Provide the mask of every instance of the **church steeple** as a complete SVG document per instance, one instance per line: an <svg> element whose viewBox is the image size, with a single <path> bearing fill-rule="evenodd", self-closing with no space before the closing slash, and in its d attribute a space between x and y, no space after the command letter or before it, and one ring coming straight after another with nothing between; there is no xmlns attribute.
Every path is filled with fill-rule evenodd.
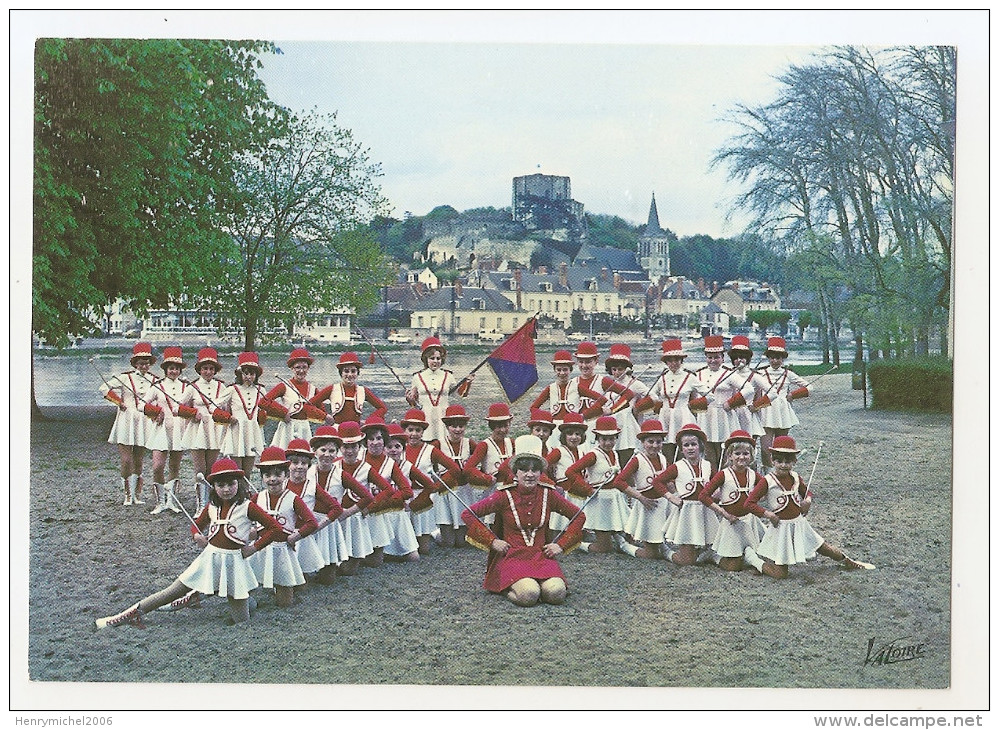
<svg viewBox="0 0 999 730"><path fill-rule="evenodd" d="M646 235L662 235L666 233L660 226L654 193L653 191L647 226L645 230Z"/></svg>
<svg viewBox="0 0 999 730"><path fill-rule="evenodd" d="M647 226L639 238L638 245L639 259L641 265L651 280L656 281L662 276L670 276L669 245L670 235L660 226L655 198L653 192Z"/></svg>

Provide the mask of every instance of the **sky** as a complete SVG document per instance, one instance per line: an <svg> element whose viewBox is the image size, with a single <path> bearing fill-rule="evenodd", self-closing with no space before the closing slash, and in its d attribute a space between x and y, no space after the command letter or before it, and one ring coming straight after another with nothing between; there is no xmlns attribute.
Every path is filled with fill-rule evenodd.
<svg viewBox="0 0 999 730"><path fill-rule="evenodd" d="M461 210L483 206L510 206L512 177L536 173L570 176L573 196L591 213L614 214L634 223L646 222L654 192L661 224L681 236L701 233L718 236L742 231L744 215L726 222L730 200L739 189L727 181L725 168L710 169L712 156L738 128L723 118L739 103L758 105L772 100L779 89L775 77L792 63L805 61L815 49L795 46L737 47L733 46L479 43L360 43L276 41L283 54L266 56L261 74L274 101L297 111L337 112L338 123L349 128L382 167L381 187L399 219L408 211L419 216L444 203Z"/></svg>

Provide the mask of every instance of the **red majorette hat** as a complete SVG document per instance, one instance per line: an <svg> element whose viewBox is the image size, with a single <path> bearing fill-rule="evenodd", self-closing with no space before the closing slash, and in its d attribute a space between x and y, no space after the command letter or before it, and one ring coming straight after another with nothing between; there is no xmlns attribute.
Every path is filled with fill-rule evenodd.
<svg viewBox="0 0 999 730"><path fill-rule="evenodd" d="M338 430L339 437L343 444L349 444L358 443L364 440L364 436L358 423L354 421L348 421L341 424Z"/></svg>
<svg viewBox="0 0 999 730"><path fill-rule="evenodd" d="M296 455L305 456L311 459L315 455L310 446L309 442L304 439L297 438L290 441L285 451L286 456Z"/></svg>
<svg viewBox="0 0 999 730"><path fill-rule="evenodd" d="M424 428L429 427L429 423L423 410L414 408L408 410L400 421L400 425L405 428L409 425L418 425Z"/></svg>
<svg viewBox="0 0 999 730"><path fill-rule="evenodd" d="M770 337L767 341L767 346L764 354L770 356L772 353L780 356L787 356L788 352L786 345L785 339L781 337Z"/></svg>
<svg viewBox="0 0 999 730"><path fill-rule="evenodd" d="M676 442L679 446L683 435L694 435L704 444L707 440L706 435L702 429L696 424L686 424L676 432Z"/></svg>
<svg viewBox="0 0 999 730"><path fill-rule="evenodd" d="M286 456L285 450L277 446L267 446L260 455L259 460L256 465L257 469L262 469L266 467L279 466L286 466L290 464Z"/></svg>
<svg viewBox="0 0 999 730"><path fill-rule="evenodd" d="M421 359L426 357L428 350L435 348L439 349L441 352L442 361L446 356L446 349L438 337L428 337L421 343Z"/></svg>
<svg viewBox="0 0 999 730"><path fill-rule="evenodd" d="M704 353L720 353L724 352L724 338L720 335L711 335L704 337Z"/></svg>
<svg viewBox="0 0 999 730"><path fill-rule="evenodd" d="M367 418L361 428L367 437L369 430L381 430L383 438L383 441L387 441L388 435L388 428L382 417L374 414Z"/></svg>
<svg viewBox="0 0 999 730"><path fill-rule="evenodd" d="M135 361L138 359L144 358L149 360L151 365L156 359L156 358L152 351L151 343L147 342L137 342L133 347L130 363L132 367L135 367Z"/></svg>
<svg viewBox="0 0 999 730"><path fill-rule="evenodd" d="M632 367L631 354L630 346L621 343L611 345L609 354L605 359L605 364L609 366L613 362L623 363L628 367Z"/></svg>
<svg viewBox="0 0 999 730"><path fill-rule="evenodd" d="M540 409L533 409L530 414L530 418L526 424L530 428L536 425L549 426L554 429L555 425L552 415L549 411Z"/></svg>
<svg viewBox="0 0 999 730"><path fill-rule="evenodd" d="M388 440L397 440L403 442L404 444L408 442L408 437L401 425L395 423L391 423L387 425L388 433Z"/></svg>
<svg viewBox="0 0 999 730"><path fill-rule="evenodd" d="M203 364L209 363L215 365L217 370L221 368L217 352L214 348L206 347L199 350L195 366L195 371L198 371Z"/></svg>
<svg viewBox="0 0 999 730"><path fill-rule="evenodd" d="M245 473L233 459L227 458L223 458L215 461L207 478L208 481L212 484L225 477L236 477L238 478L245 477Z"/></svg>
<svg viewBox="0 0 999 730"><path fill-rule="evenodd" d="M640 431L637 437L640 440L649 436L658 436L665 437L667 432L663 427L661 422L656 419L650 419L645 421L641 424Z"/></svg>
<svg viewBox="0 0 999 730"><path fill-rule="evenodd" d="M599 435L616 435L620 433L620 429L615 418L609 415L599 417L596 422L593 433Z"/></svg>
<svg viewBox="0 0 999 730"><path fill-rule="evenodd" d="M726 449L737 443L745 443L755 447L756 440L750 433L744 430L736 430L731 433L728 439L725 440L724 445Z"/></svg>
<svg viewBox="0 0 999 730"><path fill-rule="evenodd" d="M487 416L485 420L488 422L505 421L512 420L513 417L506 403L493 403L488 408Z"/></svg>
<svg viewBox="0 0 999 730"><path fill-rule="evenodd" d="M470 417L463 406L459 404L449 405L441 419L446 424L453 423L467 423L470 419Z"/></svg>
<svg viewBox="0 0 999 730"><path fill-rule="evenodd" d="M326 425L318 427L314 436L309 440L309 444L312 449L316 449L321 445L331 441L335 443L343 443L337 427L333 425Z"/></svg>
<svg viewBox="0 0 999 730"><path fill-rule="evenodd" d="M753 354L748 337L741 335L736 335L732 337L729 349L730 358L735 353L742 352L747 353L749 358L751 358Z"/></svg>
<svg viewBox="0 0 999 730"><path fill-rule="evenodd" d="M248 368L257 370L258 378L263 372L263 368L260 366L259 361L258 353L254 352L243 352L238 355L238 369Z"/></svg>
<svg viewBox="0 0 999 730"><path fill-rule="evenodd" d="M555 352L551 363L553 366L558 365L566 365L573 366L575 362L571 353L566 350L560 350Z"/></svg>
<svg viewBox="0 0 999 730"><path fill-rule="evenodd" d="M314 359L305 348L297 348L292 350L287 360L287 366L292 367L297 361L306 361L310 366L314 363Z"/></svg>
<svg viewBox="0 0 999 730"><path fill-rule="evenodd" d="M575 357L578 359L598 358L598 351L595 343L587 341L579 343L576 350Z"/></svg>
<svg viewBox="0 0 999 730"><path fill-rule="evenodd" d="M160 366L165 370L166 364L173 364L178 365L182 369L186 368L186 364L183 360L182 350L181 347L175 346L165 347L163 353L163 359Z"/></svg>
<svg viewBox="0 0 999 730"><path fill-rule="evenodd" d="M588 430L588 426L584 421L581 414L577 412L570 411L565 414L564 419L559 426L560 431L565 431L574 429L584 431Z"/></svg>
<svg viewBox="0 0 999 730"><path fill-rule="evenodd" d="M800 453L801 449L797 449L795 441L791 436L785 435L774 437L772 446L768 448L770 452L796 454Z"/></svg>
<svg viewBox="0 0 999 730"><path fill-rule="evenodd" d="M662 351L661 360L665 361L666 359L672 357L685 358L689 355L683 351L682 343L680 339L669 339L662 342L661 347Z"/></svg>
<svg viewBox="0 0 999 730"><path fill-rule="evenodd" d="M340 357L336 366L338 370L342 373L342 369L346 366L351 365L356 366L359 371L363 365L355 352L345 352Z"/></svg>

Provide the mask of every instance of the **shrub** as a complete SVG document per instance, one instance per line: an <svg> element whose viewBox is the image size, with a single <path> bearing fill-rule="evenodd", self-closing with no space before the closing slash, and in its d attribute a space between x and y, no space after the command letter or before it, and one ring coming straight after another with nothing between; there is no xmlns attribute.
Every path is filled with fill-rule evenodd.
<svg viewBox="0 0 999 730"><path fill-rule="evenodd" d="M877 409L894 410L922 410L951 412L953 404L953 364L945 357L920 357L877 361L868 364L868 376L872 392L872 407Z"/></svg>

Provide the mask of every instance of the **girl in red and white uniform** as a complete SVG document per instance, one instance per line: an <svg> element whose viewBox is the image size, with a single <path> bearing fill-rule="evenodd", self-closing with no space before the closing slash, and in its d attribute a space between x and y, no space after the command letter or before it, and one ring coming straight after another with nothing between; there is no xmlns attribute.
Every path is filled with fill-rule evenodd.
<svg viewBox="0 0 999 730"><path fill-rule="evenodd" d="M387 426L381 416L371 415L362 427L365 437L365 460L374 472L381 476L388 484L389 488L377 493L372 489L375 499L369 507L367 519L375 548L374 553L365 560L365 565L373 566L380 565L383 559L399 562L419 560L419 546L409 514L405 510L406 502L413 498L414 494L409 480L403 472L399 463L388 454L386 450L389 434ZM387 537L383 543L381 533Z"/></svg>
<svg viewBox="0 0 999 730"><path fill-rule="evenodd" d="M310 402L313 406L321 408L325 402L329 402L330 412L325 419L327 425L338 424L350 421L361 423L365 418L364 413L366 405L375 410L370 415L384 419L387 413L387 406L373 391L357 383L362 365L355 352L346 352L340 356L337 366L342 382L330 385L317 392Z"/></svg>
<svg viewBox="0 0 999 730"><path fill-rule="evenodd" d="M614 392L618 394L607 405L608 412L614 415L620 430L616 446L620 463L626 464L633 455L638 444L639 425L634 409L640 399L648 393L649 388L634 375L630 346L619 343L611 346L609 355L605 359L605 367L612 381L610 384L605 377L602 383L605 392Z"/></svg>
<svg viewBox="0 0 999 730"><path fill-rule="evenodd" d="M315 386L308 381L308 374L314 359L305 348L296 348L290 354L287 360L287 366L293 370L292 378L288 381L291 387L284 382L280 382L265 395L266 400L273 404L271 408L273 414L281 419L273 436L271 444L284 449L293 438L311 439L312 433L311 423L325 423L326 412L309 402L317 393Z"/></svg>
<svg viewBox="0 0 999 730"><path fill-rule="evenodd" d="M336 575L336 561L331 555L346 554L346 545L338 520L344 510L337 501L317 485L314 472L311 479L309 473L314 456L309 444L303 439L293 439L285 453L289 463L289 475L286 487L300 498L305 506L316 519L316 529L296 543L295 553L306 579L313 575L321 584L332 584Z"/></svg>
<svg viewBox="0 0 999 730"><path fill-rule="evenodd" d="M663 497L665 490L661 487L654 486L654 479L668 467L662 453L662 448L665 431L659 421L652 419L643 422L638 438L641 448L625 465L614 481L615 486L633 500L630 514L624 531L643 546L639 547L627 541L619 546L626 554L641 558L656 559L660 558L665 527L670 511L670 502Z"/></svg>
<svg viewBox="0 0 999 730"><path fill-rule="evenodd" d="M147 399L149 404L160 409L161 413L157 416L153 430L147 442L147 448L152 450L152 460L154 487L158 489L159 499L151 514L158 514L168 509L178 514L181 510L175 503L174 493L179 484L180 463L183 455L182 440L186 421L178 415L178 409L187 386L180 376L185 365L180 347L165 347L161 364L165 377L156 379ZM164 479L169 466L169 480Z"/></svg>
<svg viewBox="0 0 999 730"><path fill-rule="evenodd" d="M555 381L541 391L530 405L530 410L541 409L547 404L556 426L564 421L567 414L577 413L587 420L594 419L600 415L605 398L599 393L585 386L580 386L578 379L571 377L574 363L573 356L568 350L556 351L551 362L555 375ZM549 448L555 448L559 445L554 431L548 442ZM591 405L585 408L581 408L585 398Z"/></svg>
<svg viewBox="0 0 999 730"><path fill-rule="evenodd" d="M591 449L585 444L587 427L581 414L574 412L568 412L558 427L560 444L557 448L550 450L546 458L548 472L552 474L558 492L568 500L582 508L585 499L592 491L582 478L571 479L567 474L568 469ZM569 519L555 512L551 519L550 529L557 533L568 525Z"/></svg>
<svg viewBox="0 0 999 730"><path fill-rule="evenodd" d="M788 354L785 340L780 337L769 337L764 355L769 359L769 365L759 371L764 381L761 385L763 392L757 402L765 434L762 439L763 463L766 467L772 466L769 448L776 436L788 435L791 428L798 425L799 421L792 405L792 401L807 397L809 393L807 381L783 364Z"/></svg>
<svg viewBox="0 0 999 730"><path fill-rule="evenodd" d="M666 432L664 440L664 453L669 464L675 461L677 451L676 434L684 425L695 422L695 417L689 407L689 400L700 395L700 380L697 374L682 367L683 361L688 355L683 351L681 339L670 339L662 342L662 352L661 359L667 367L659 376L647 395L635 404L635 410L638 414L650 408L657 412L658 417Z"/></svg>
<svg viewBox="0 0 999 730"><path fill-rule="evenodd" d="M142 504L141 493L141 476L146 444L154 430L155 420L162 412L157 407L146 403L147 396L151 395L153 380L146 375L155 359L149 342L137 342L133 348L130 362L133 369L112 377L101 385L101 394L119 408L107 442L116 444L119 451L121 484L125 496L123 505Z"/></svg>
<svg viewBox="0 0 999 730"><path fill-rule="evenodd" d="M756 568L764 574L777 578L787 578L788 566L805 562L815 557L816 553L829 557L850 569L872 569L876 566L851 559L840 549L830 544L812 528L807 518L814 496L800 475L793 470L799 452L791 436L777 436L771 449L771 456L774 463L774 471L759 480L747 499L747 507L754 514L768 521L767 529L756 551L764 563Z"/></svg>
<svg viewBox="0 0 999 730"><path fill-rule="evenodd" d="M241 352L238 357L238 366L236 370L236 381L225 390L217 401L219 407L213 414L214 421L226 425L221 451L237 461L245 472L250 472L253 467L254 459L264 451L264 440L262 426L267 417L266 406L267 402L258 384L263 371L256 352Z"/></svg>
<svg viewBox="0 0 999 730"><path fill-rule="evenodd" d="M747 336L737 335L732 337L728 354L732 364L733 373L731 377L735 379L739 389L732 402L732 412L738 425L736 430L746 431L754 437L761 437L764 433L762 418L759 410L754 404L757 397L765 388L765 379L750 367L753 353Z"/></svg>
<svg viewBox="0 0 999 730"><path fill-rule="evenodd" d="M479 442L464 466L463 471L477 501L489 496L500 483L508 482L512 477L507 462L513 454L513 442L508 435L513 417L506 403L493 403L488 408L486 422L491 433L489 437ZM487 517L487 524L492 519Z"/></svg>
<svg viewBox="0 0 999 730"><path fill-rule="evenodd" d="M609 413L613 405L621 398L630 401L635 394L610 376L600 376L595 373L599 357L596 345L591 342L581 342L577 347L575 357L580 374L571 380L579 396L578 411L584 414L584 418L591 428L591 444L595 443L597 434L593 427L597 418L603 413ZM585 395L587 391L598 396ZM599 406L599 411L593 412Z"/></svg>
<svg viewBox="0 0 999 730"><path fill-rule="evenodd" d="M352 575L356 573L362 559L372 552L370 535L363 517L363 511L371 502L373 498L366 486L354 477L352 472L345 472L343 468L343 458L337 455L344 445L338 429L334 426L320 426L310 444L315 451L318 464L309 473L311 478L315 478L317 485L329 494L344 510L337 522L341 529L340 535L332 534L330 539L342 537L342 544L330 544L331 564L337 564L337 575ZM359 444L364 438L355 422L348 433L352 441L350 450L352 462L358 462Z"/></svg>
<svg viewBox="0 0 999 730"><path fill-rule="evenodd" d="M183 434L182 447L190 453L196 473L205 474L218 457L222 443L224 427L213 420L213 414L226 386L222 381L215 378L220 369L217 350L207 347L199 350L195 366L198 378L189 382L177 413L188 421ZM195 482L198 510L207 502L207 490L201 482Z"/></svg>
<svg viewBox="0 0 999 730"><path fill-rule="evenodd" d="M567 479L581 480L599 492L585 507L587 527L595 532L595 542L585 545L587 552L602 553L613 552L616 544L623 542L622 532L628 519L628 507L624 494L614 485L614 479L620 471L620 465L615 448L618 428L614 416L600 416L595 425L596 446L566 470Z"/></svg>
<svg viewBox="0 0 999 730"><path fill-rule="evenodd" d="M395 423L389 423L388 428L388 440L385 448L389 457L396 461L403 474L409 481L414 494L407 504L407 510L418 545L418 553L423 556L429 553L434 533L438 529L434 509L436 498L434 494L438 486L433 480L406 460L406 449L409 439L402 427Z"/></svg>
<svg viewBox="0 0 999 730"><path fill-rule="evenodd" d="M698 561L702 554L710 557L710 550L705 551L714 541L717 531L719 518L699 500L699 495L712 475L710 462L703 457L705 446L705 433L695 424L688 424L678 431L679 449L681 458L652 480L655 487L666 490L666 497L676 508L669 514L665 527L663 557L679 565L691 565Z"/></svg>
<svg viewBox="0 0 999 730"><path fill-rule="evenodd" d="M724 340L722 336L706 336L704 340L704 351L708 365L697 371L703 396L690 400L690 407L696 414L698 423L705 434L707 441L706 457L711 462L712 470L717 470L721 454L721 445L728 437L732 431L739 429L738 420L732 409L737 400L741 383L732 369L722 365L724 352Z"/></svg>
<svg viewBox="0 0 999 730"><path fill-rule="evenodd" d="M424 434L424 441L440 441L446 438L446 428L442 420L449 403L449 391L458 384L452 372L442 367L446 359L446 348L437 337L428 337L421 343L421 359L425 369L414 373L410 387L406 393L406 399L410 406L423 411L429 425ZM470 381L473 375L466 376Z"/></svg>
<svg viewBox="0 0 999 730"><path fill-rule="evenodd" d="M445 455L436 441L425 442L424 435L429 424L424 412L418 409L409 409L399 424L407 436L407 442L404 453L404 459L434 482L436 492L433 498L434 504L435 522L439 523L437 504L445 507L450 504L449 500L453 495L435 480L440 479L453 491L462 480L462 468L452 459ZM447 547L459 546L457 529L446 534L442 525L441 530L442 546Z"/></svg>
<svg viewBox="0 0 999 730"><path fill-rule="evenodd" d="M483 587L488 591L503 595L516 605L526 607L541 603L562 604L568 591L565 576L555 558L579 544L585 515L550 486L540 484L540 478L544 463L540 453L541 442L537 437L526 435L518 438L516 453L511 464L515 483L501 486L498 491L471 506L462 514L468 528L468 541L489 551L489 559ZM550 541L546 530L552 510L574 519L567 530L558 539ZM489 529L484 518L489 515L495 516L495 529Z"/></svg>
<svg viewBox="0 0 999 730"><path fill-rule="evenodd" d="M247 559L283 535L283 530L276 520L246 497L245 475L233 460L222 459L214 463L208 479L211 485L209 501L195 519L196 526L191 530L195 543L204 550L169 587L142 600L119 614L97 619L96 625L98 629L127 624L143 627L143 616L153 610L197 593L221 595L228 597L230 620L235 623L249 620L248 600L250 591L259 585ZM256 542L250 541L254 521L264 526Z"/></svg>
<svg viewBox="0 0 999 730"><path fill-rule="evenodd" d="M713 558L722 570L737 571L742 569L744 559L751 565L760 565L761 561L755 553L765 529L763 522L747 508L749 494L758 481L759 474L749 467L753 459L755 440L751 434L743 430L737 430L732 433L725 443L726 467L716 473L705 485L699 495L700 501L719 516L719 524L715 539L712 544Z"/></svg>
<svg viewBox="0 0 999 730"><path fill-rule="evenodd" d="M467 505L478 500L463 469L478 444L464 435L470 418L461 404L449 405L442 419L447 431L446 437L438 443L441 452L459 467L459 473L453 486L457 496L435 484L433 497L435 529L439 529L441 545L447 547L464 544L464 538L466 527L460 516L464 509L460 500L464 500ZM425 516L421 519L425 521L429 518Z"/></svg>
<svg viewBox="0 0 999 730"><path fill-rule="evenodd" d="M278 607L290 607L294 599L294 587L306 584L304 574L295 546L303 538L313 533L318 527L315 516L300 497L287 488L289 477L289 464L284 451L277 447L268 447L262 451L258 464L264 489L256 496L255 503L276 520L282 529L284 539L276 540L250 558L250 563L259 584L266 589L273 589L275 593L275 602Z"/></svg>
<svg viewBox="0 0 999 730"><path fill-rule="evenodd" d="M369 485L374 485L377 491L391 489L390 485L361 458L359 453L364 436L357 422L346 422L339 427L338 432L341 443L341 458L334 463L325 487L332 496L338 499L345 509L356 505L361 507L361 511L344 518L342 522L349 556L338 572L342 575L354 575L361 566L364 559L373 553L374 546L368 521L364 512L373 500ZM351 487L346 477L353 477L360 490Z"/></svg>

